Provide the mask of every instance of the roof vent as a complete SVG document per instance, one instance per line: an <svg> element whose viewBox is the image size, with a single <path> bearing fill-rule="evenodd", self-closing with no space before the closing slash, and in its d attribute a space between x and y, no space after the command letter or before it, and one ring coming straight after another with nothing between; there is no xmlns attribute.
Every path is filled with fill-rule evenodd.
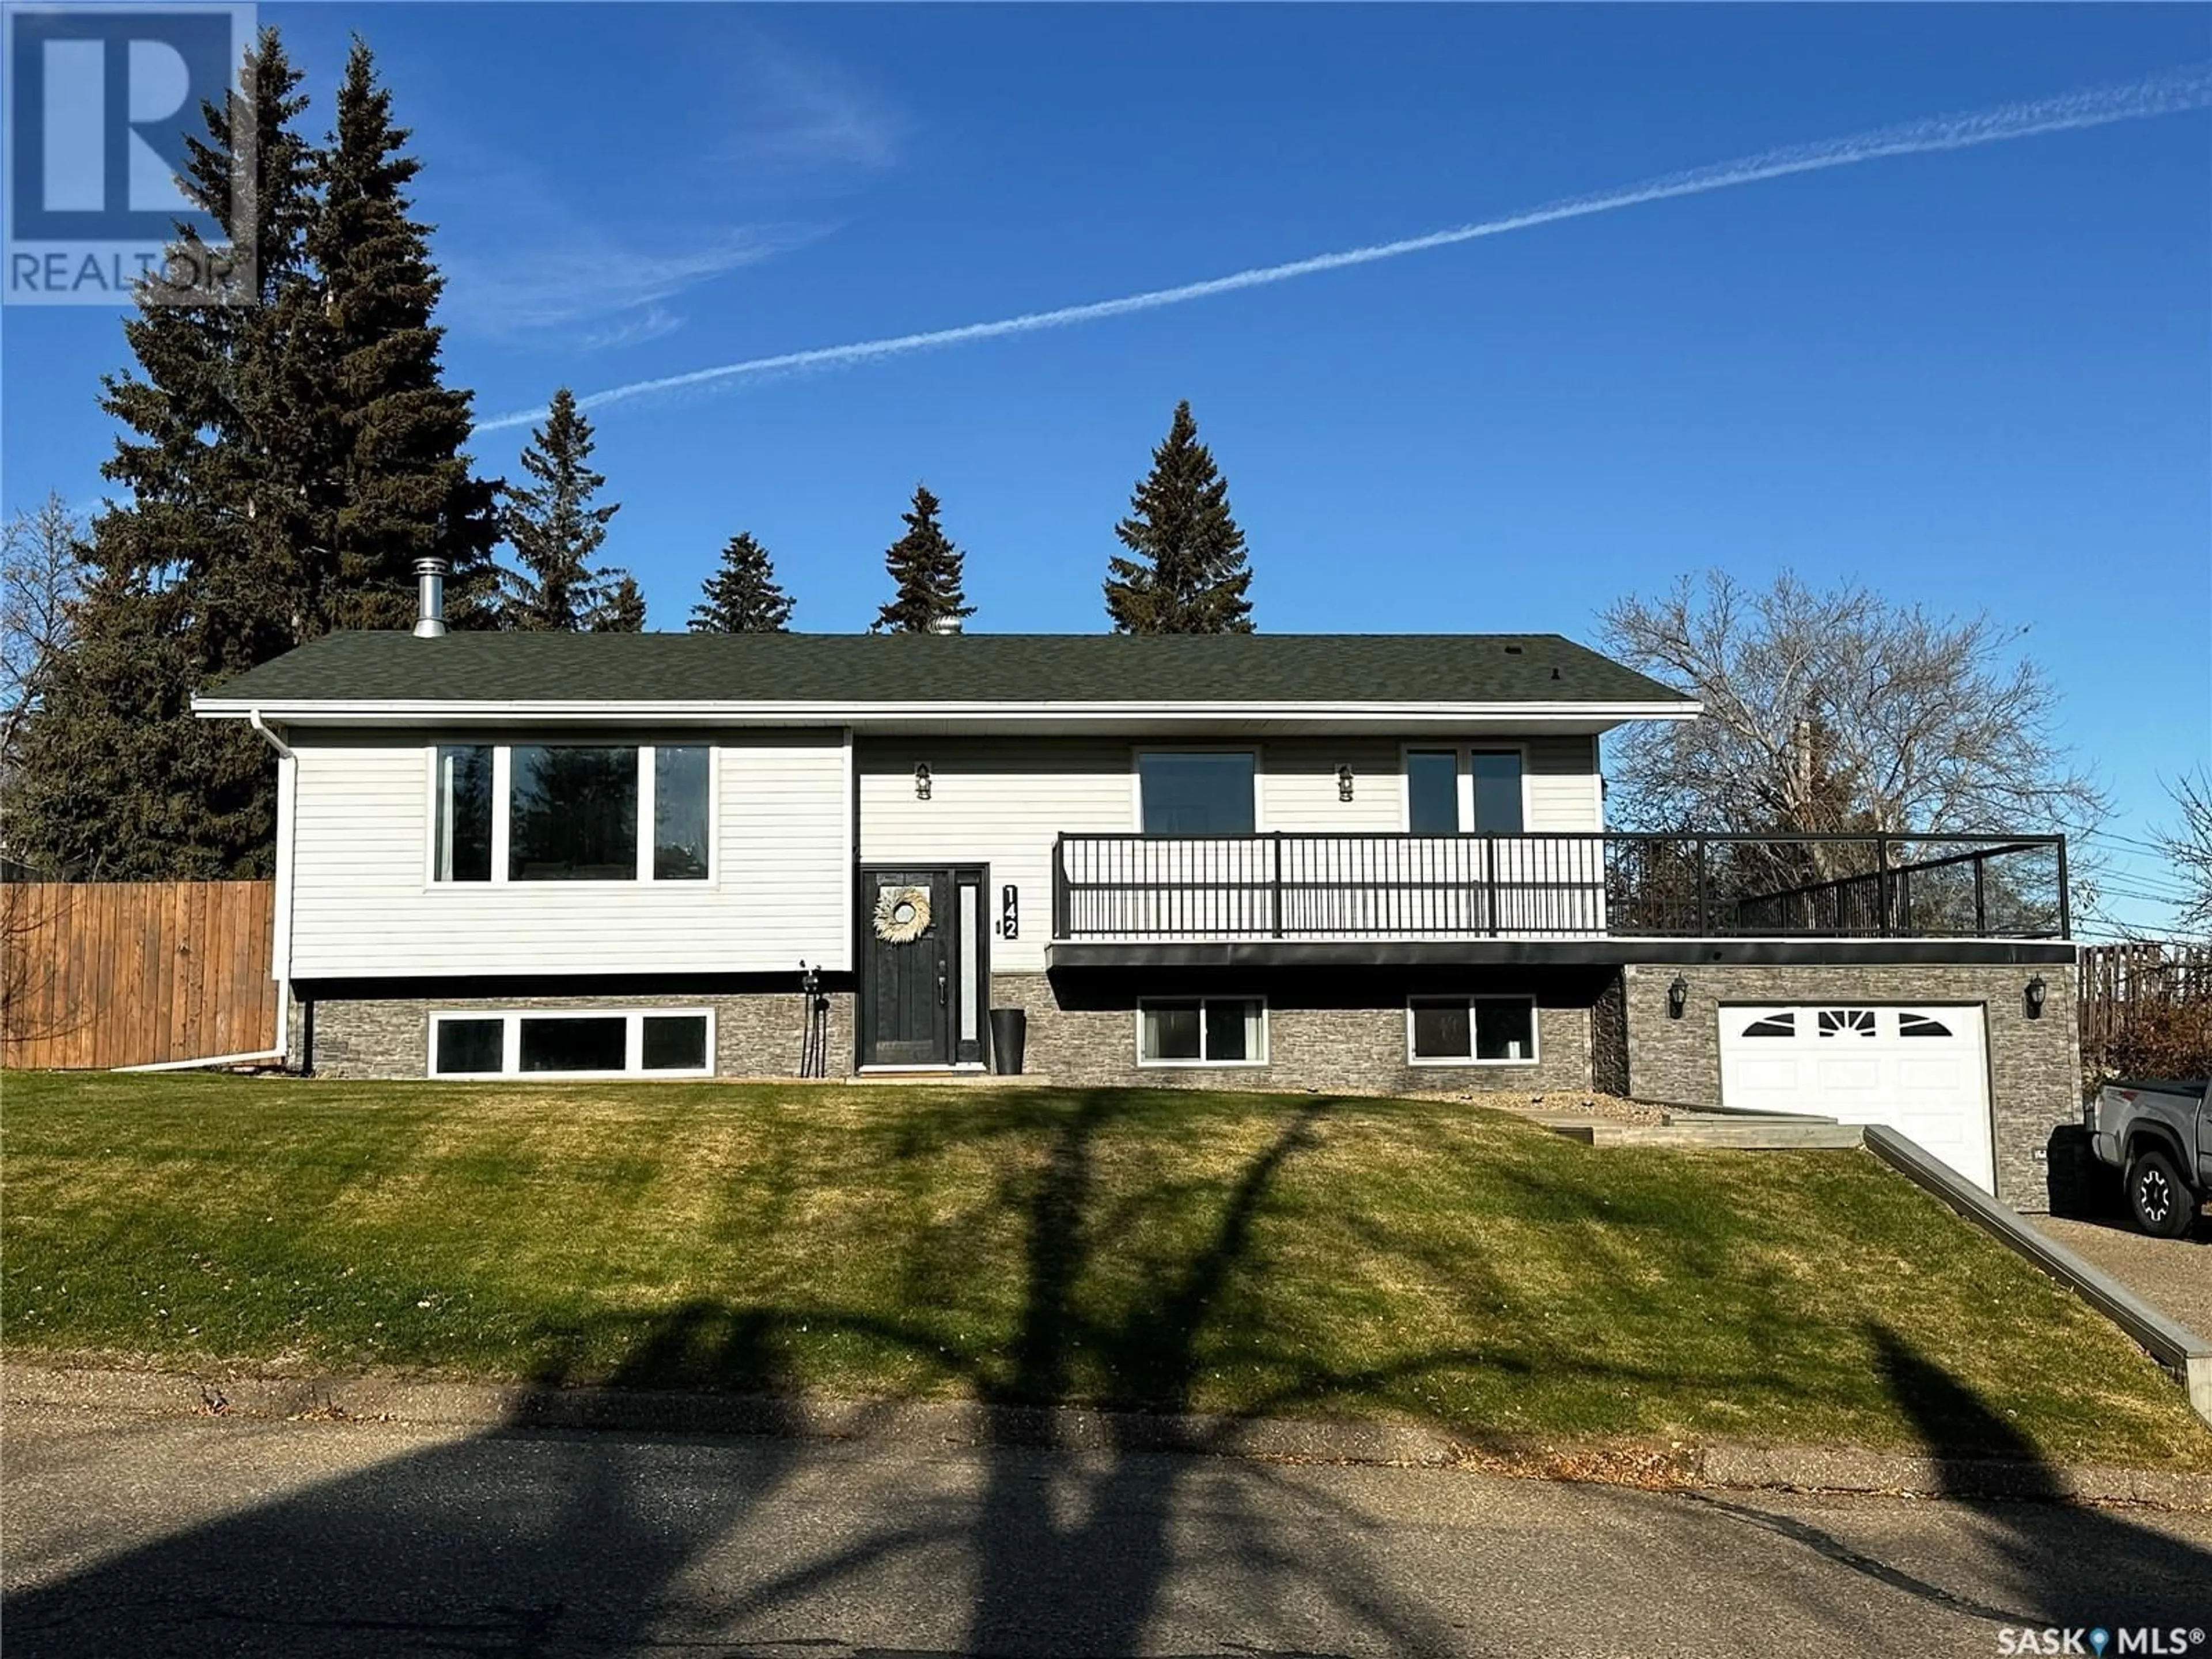
<svg viewBox="0 0 2212 1659"><path fill-rule="evenodd" d="M929 630L932 634L940 635L951 635L962 634L963 629L961 618L957 615L945 614L935 617L929 625Z"/></svg>
<svg viewBox="0 0 2212 1659"><path fill-rule="evenodd" d="M1523 654L1523 647L1521 644L1509 643L1503 647L1505 654Z"/></svg>
<svg viewBox="0 0 2212 1659"><path fill-rule="evenodd" d="M425 557L415 561L413 568L418 580L418 617L412 631L416 637L436 637L447 635L447 629L443 615L443 583L448 571L447 561L436 557Z"/></svg>

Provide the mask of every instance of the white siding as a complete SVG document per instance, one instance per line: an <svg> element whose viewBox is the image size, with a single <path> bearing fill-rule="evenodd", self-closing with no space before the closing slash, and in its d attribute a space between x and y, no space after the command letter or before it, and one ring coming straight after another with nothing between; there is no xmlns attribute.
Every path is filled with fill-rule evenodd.
<svg viewBox="0 0 2212 1659"><path fill-rule="evenodd" d="M1052 921L1052 859L1055 836L1065 830L1128 833L1135 829L1132 744L1121 739L1069 738L1006 738L917 736L860 739L857 750L860 859L867 864L988 865L990 883L986 923L996 928L1001 887L1018 887L1021 927L1017 940L991 939L991 963L994 972L1042 972ZM913 775L917 763L931 767L931 799L918 799Z"/></svg>
<svg viewBox="0 0 2212 1659"><path fill-rule="evenodd" d="M428 880L429 738L426 733L303 734L291 742L299 761L292 873L291 975L296 979L432 975L793 972L801 957L837 970L850 966L849 799L841 733L667 733L667 741L715 744L720 815L710 882L436 884ZM544 734L503 733L482 741L531 741ZM623 734L606 740L651 742L652 734Z"/></svg>
<svg viewBox="0 0 2212 1659"><path fill-rule="evenodd" d="M1400 744L1391 738L1361 738L1275 739L1262 744L1261 826L1265 830L1318 833L1402 830L1404 807ZM1341 800L1337 772L1340 766L1349 766L1353 775L1353 799Z"/></svg>
<svg viewBox="0 0 2212 1659"><path fill-rule="evenodd" d="M1595 831L1603 829L1602 795L1596 769L1596 739L1586 736L1540 737L1528 740L1525 779L1526 829L1531 831Z"/></svg>

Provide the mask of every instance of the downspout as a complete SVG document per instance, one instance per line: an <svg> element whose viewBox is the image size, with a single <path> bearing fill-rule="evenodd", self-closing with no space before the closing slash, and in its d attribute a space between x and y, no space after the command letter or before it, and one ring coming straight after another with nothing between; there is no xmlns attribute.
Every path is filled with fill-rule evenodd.
<svg viewBox="0 0 2212 1659"><path fill-rule="evenodd" d="M291 1000L289 981L289 953L291 913L292 842L296 793L296 757L293 750L265 724L258 708L248 710L248 724L274 750L279 760L277 816L278 843L276 852L276 896L272 956L280 939L283 947L276 966L276 1037L273 1056L281 1065L289 1058Z"/></svg>

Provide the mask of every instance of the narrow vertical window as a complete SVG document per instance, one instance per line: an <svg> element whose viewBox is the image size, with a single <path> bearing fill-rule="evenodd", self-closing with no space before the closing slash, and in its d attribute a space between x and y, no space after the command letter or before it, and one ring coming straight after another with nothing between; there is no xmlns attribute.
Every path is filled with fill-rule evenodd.
<svg viewBox="0 0 2212 1659"><path fill-rule="evenodd" d="M1523 830L1522 757L1517 751L1477 751L1468 756L1472 787L1473 821L1469 827L1477 833L1519 835Z"/></svg>
<svg viewBox="0 0 2212 1659"><path fill-rule="evenodd" d="M1457 756L1455 750L1409 751L1406 757L1409 832L1418 835L1454 835L1460 830L1457 793Z"/></svg>
<svg viewBox="0 0 2212 1659"><path fill-rule="evenodd" d="M452 882L488 882L491 877L493 749L487 745L440 745L435 751L434 879Z"/></svg>
<svg viewBox="0 0 2212 1659"><path fill-rule="evenodd" d="M656 880L704 880L709 876L709 817L708 770L710 750L702 746L657 746L654 751L653 858L653 874Z"/></svg>

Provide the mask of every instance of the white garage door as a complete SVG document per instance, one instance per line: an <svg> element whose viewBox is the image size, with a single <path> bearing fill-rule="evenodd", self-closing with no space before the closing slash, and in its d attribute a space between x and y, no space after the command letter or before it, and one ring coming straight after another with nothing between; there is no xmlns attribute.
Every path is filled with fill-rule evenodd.
<svg viewBox="0 0 2212 1659"><path fill-rule="evenodd" d="M1978 1184L1995 1191L1983 1012L1978 1006L1833 1005L1723 1006L1720 1009L1721 1103L1733 1109L1810 1114L1893 1127Z"/></svg>

